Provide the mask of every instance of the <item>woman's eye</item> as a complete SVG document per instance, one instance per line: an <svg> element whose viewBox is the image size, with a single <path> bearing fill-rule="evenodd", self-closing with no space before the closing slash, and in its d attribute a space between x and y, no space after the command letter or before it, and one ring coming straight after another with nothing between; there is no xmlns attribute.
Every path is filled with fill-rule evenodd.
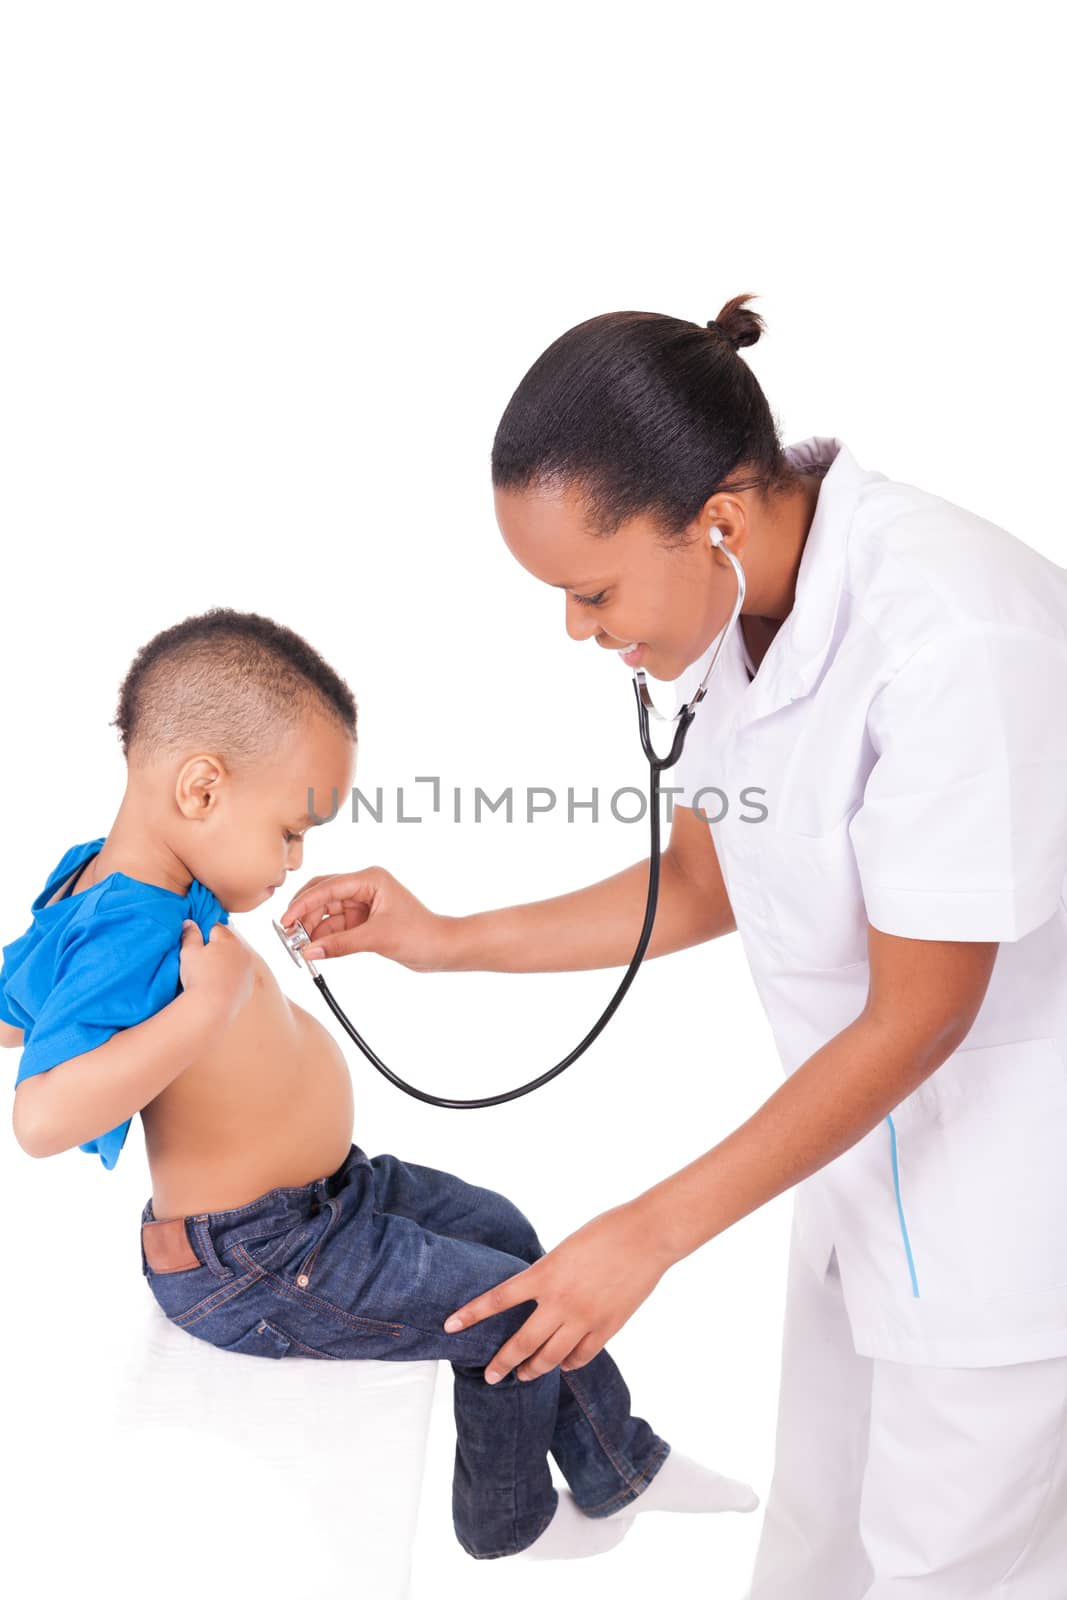
<svg viewBox="0 0 1067 1600"><path fill-rule="evenodd" d="M286 843L297 842L303 839L303 835L298 833L293 833L287 830L286 831L284 837Z"/></svg>
<svg viewBox="0 0 1067 1600"><path fill-rule="evenodd" d="M577 603L584 606L597 606L603 603L607 591L603 590L592 596L587 596L575 595L574 597Z"/></svg>

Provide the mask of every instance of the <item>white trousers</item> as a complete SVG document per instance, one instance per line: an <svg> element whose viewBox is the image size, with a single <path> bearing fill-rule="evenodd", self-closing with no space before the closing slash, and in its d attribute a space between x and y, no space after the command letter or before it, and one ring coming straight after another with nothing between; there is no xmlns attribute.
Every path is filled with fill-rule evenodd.
<svg viewBox="0 0 1067 1600"><path fill-rule="evenodd" d="M859 1356L853 1346L835 1255L824 1280L816 1276L793 1236L790 1252L775 1465L748 1600L1007 1600L1067 1600L1067 1358L974 1369L906 1364Z"/></svg>

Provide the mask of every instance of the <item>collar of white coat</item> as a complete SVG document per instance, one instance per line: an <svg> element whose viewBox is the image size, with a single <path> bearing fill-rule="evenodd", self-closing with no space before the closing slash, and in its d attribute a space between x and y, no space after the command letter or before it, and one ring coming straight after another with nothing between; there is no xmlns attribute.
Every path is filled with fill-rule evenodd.
<svg viewBox="0 0 1067 1600"><path fill-rule="evenodd" d="M886 475L862 468L843 441L835 436L814 436L784 448L789 461L801 473L828 462L797 572L794 603L767 650L755 676L742 696L739 719L743 724L768 714L808 693L816 681L832 644L845 573L848 536L863 486ZM739 625L731 642L739 659L742 644Z"/></svg>

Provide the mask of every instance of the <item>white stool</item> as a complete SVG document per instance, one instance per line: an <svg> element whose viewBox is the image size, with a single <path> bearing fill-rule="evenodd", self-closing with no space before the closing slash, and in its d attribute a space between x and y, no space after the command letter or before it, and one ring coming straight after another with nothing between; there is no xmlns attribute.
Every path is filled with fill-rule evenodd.
<svg viewBox="0 0 1067 1600"><path fill-rule="evenodd" d="M379 1600L406 1600L437 1365L433 1361L327 1360L287 1356L277 1361L218 1349L169 1322L149 1292L144 1325L131 1345L115 1391L114 1418L120 1450L131 1464L118 1564L132 1576L131 1595L178 1596L252 1593L309 1596L336 1583Z"/></svg>

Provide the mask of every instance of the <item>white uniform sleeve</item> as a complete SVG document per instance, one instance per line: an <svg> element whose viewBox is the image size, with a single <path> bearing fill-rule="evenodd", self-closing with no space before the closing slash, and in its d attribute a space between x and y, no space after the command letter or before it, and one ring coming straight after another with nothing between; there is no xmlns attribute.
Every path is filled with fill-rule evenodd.
<svg viewBox="0 0 1067 1600"><path fill-rule="evenodd" d="M1058 908L1067 878L1067 642L1017 627L983 624L934 639L914 652L872 701L866 724L877 758L864 789L863 803L849 823L869 923L880 930L905 937L931 940L1016 941L1047 921Z"/></svg>

